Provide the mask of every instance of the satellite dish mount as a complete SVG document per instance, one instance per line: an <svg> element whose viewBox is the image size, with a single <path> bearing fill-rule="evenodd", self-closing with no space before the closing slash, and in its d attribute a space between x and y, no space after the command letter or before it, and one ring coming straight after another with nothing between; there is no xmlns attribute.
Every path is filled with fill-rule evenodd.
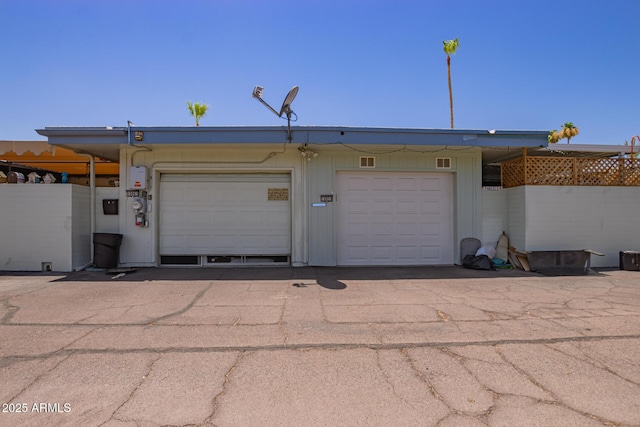
<svg viewBox="0 0 640 427"><path fill-rule="evenodd" d="M298 86L294 86L289 92L286 97L283 103L279 112L277 111L262 99L263 87L259 86L255 86L254 91L253 89L252 97L255 98L268 108L272 112L279 117L286 115L287 121L288 122L287 129L287 140L290 144L292 140L291 133L291 119L292 115L295 116L294 122L297 120L297 116L291 108L291 104L295 98L298 92Z"/></svg>

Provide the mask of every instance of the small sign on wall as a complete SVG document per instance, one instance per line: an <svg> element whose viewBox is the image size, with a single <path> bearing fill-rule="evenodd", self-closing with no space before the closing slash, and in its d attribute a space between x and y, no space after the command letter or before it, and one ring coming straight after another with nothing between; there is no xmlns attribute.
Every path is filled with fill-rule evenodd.
<svg viewBox="0 0 640 427"><path fill-rule="evenodd" d="M321 195L320 197L320 201L323 202L333 202L333 195Z"/></svg>
<svg viewBox="0 0 640 427"><path fill-rule="evenodd" d="M271 201L288 201L289 199L289 189L287 188L268 188L268 200Z"/></svg>

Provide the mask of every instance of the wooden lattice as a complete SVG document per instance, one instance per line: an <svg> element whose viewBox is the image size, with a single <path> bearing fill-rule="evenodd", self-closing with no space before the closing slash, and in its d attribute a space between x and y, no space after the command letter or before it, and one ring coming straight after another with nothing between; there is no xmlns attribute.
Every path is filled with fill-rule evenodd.
<svg viewBox="0 0 640 427"><path fill-rule="evenodd" d="M527 156L504 163L502 167L503 186L506 188L523 185L570 185L593 186L631 186L640 185L640 159L592 158L568 158Z"/></svg>
<svg viewBox="0 0 640 427"><path fill-rule="evenodd" d="M503 163L501 168L502 184L504 188L520 186L525 184L524 177L525 177L524 170L524 158L519 158Z"/></svg>

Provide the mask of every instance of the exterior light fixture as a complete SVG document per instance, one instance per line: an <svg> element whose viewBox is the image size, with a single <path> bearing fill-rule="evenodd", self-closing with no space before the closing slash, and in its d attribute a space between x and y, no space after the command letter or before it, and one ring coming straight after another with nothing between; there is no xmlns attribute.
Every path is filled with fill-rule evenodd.
<svg viewBox="0 0 640 427"><path fill-rule="evenodd" d="M318 155L318 153L308 148L307 144L303 145L305 146L298 147L298 151L299 150L302 157L308 161L311 161L312 158L316 158Z"/></svg>

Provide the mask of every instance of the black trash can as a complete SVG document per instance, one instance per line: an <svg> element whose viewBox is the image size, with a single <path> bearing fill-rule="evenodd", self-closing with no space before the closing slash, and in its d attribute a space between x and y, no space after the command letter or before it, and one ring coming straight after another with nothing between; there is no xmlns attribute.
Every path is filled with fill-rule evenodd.
<svg viewBox="0 0 640 427"><path fill-rule="evenodd" d="M640 271L640 251L620 251L619 255L620 263L620 270L633 271Z"/></svg>
<svg viewBox="0 0 640 427"><path fill-rule="evenodd" d="M119 257L119 249L122 242L123 234L107 233L94 233L93 236L94 251L93 258L93 264L99 268L117 268Z"/></svg>

